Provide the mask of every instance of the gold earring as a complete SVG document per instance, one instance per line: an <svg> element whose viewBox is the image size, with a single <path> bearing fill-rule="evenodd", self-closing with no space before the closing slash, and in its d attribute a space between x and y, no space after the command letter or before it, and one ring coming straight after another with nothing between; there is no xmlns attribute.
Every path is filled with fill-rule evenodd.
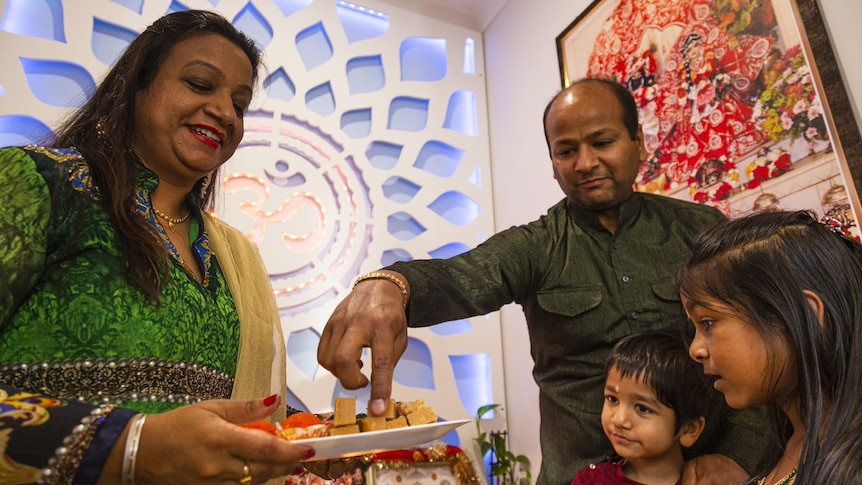
<svg viewBox="0 0 862 485"><path fill-rule="evenodd" d="M201 200L205 199L206 194L212 179L212 174L209 174L203 178L202 181L199 194Z"/></svg>
<svg viewBox="0 0 862 485"><path fill-rule="evenodd" d="M107 115L99 117L99 118L96 125L96 130L98 137L102 138L106 136L105 126L107 119Z"/></svg>

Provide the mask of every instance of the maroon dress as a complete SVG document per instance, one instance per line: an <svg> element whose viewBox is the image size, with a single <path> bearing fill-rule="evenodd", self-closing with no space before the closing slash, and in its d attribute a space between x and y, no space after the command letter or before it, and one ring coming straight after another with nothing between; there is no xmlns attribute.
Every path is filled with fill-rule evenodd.
<svg viewBox="0 0 862 485"><path fill-rule="evenodd" d="M581 469L573 480L572 485L644 485L641 483L633 480L627 477L623 474L623 467L625 460L618 457L611 457L607 461L597 464L591 464ZM680 485L681 481L677 481L677 485Z"/></svg>

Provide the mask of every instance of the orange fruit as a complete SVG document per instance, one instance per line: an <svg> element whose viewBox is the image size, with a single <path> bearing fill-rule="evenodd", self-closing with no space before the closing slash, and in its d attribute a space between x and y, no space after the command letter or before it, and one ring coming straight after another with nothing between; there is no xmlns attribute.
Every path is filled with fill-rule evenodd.
<svg viewBox="0 0 862 485"><path fill-rule="evenodd" d="M281 422L282 428L302 427L302 428L314 425L318 425L321 424L321 420L313 414L308 412L300 412L291 415Z"/></svg>
<svg viewBox="0 0 862 485"><path fill-rule="evenodd" d="M268 433L274 435L276 434L276 427L272 422L262 420L240 425L242 427L250 429L257 429Z"/></svg>

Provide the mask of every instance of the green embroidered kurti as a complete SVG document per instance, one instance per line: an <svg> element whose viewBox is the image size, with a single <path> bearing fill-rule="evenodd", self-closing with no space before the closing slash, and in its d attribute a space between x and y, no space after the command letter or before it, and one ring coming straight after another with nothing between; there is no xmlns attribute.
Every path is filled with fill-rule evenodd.
<svg viewBox="0 0 862 485"><path fill-rule="evenodd" d="M233 299L201 223L197 199L189 197L198 230L193 236L196 261L205 271L203 285L186 271L151 209L149 195L159 183L155 175L141 166L136 210L158 230L171 254L170 281L161 293L161 307L156 306L126 280L126 262L90 179L86 162L75 150L0 148L0 249L0 284L0 381L13 381L18 388L41 384L50 373L49 385L40 389L45 394L67 398L82 397L91 401L110 401L139 411L154 412L169 409L191 400L230 397L239 343L239 321ZM99 382L108 382L111 389L99 390Z"/></svg>
<svg viewBox="0 0 862 485"><path fill-rule="evenodd" d="M603 367L609 351L621 337L649 329L682 329L688 326L672 277L688 253L689 242L700 229L723 218L715 208L638 192L621 206L620 222L615 235L604 229L594 212L574 208L564 200L549 209L548 214L531 223L504 230L472 250L447 260L419 260L393 264L389 269L402 273L409 281L412 295L408 307L408 325L421 326L488 313L514 301L523 307L529 331L534 376L540 391L542 465L538 483L542 485L568 485L580 468L614 453L602 430L600 418L603 400ZM697 443L701 449L728 455L745 467L752 467L760 456L757 420L747 412L735 413L726 420L710 419L707 428L721 426L717 433L705 433Z"/></svg>

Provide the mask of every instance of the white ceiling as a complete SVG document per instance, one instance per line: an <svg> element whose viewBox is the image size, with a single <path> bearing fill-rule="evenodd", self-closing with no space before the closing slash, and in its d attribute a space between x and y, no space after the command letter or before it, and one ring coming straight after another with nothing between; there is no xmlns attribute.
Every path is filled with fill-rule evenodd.
<svg viewBox="0 0 862 485"><path fill-rule="evenodd" d="M483 32L508 0L380 0L380 1L425 15Z"/></svg>

